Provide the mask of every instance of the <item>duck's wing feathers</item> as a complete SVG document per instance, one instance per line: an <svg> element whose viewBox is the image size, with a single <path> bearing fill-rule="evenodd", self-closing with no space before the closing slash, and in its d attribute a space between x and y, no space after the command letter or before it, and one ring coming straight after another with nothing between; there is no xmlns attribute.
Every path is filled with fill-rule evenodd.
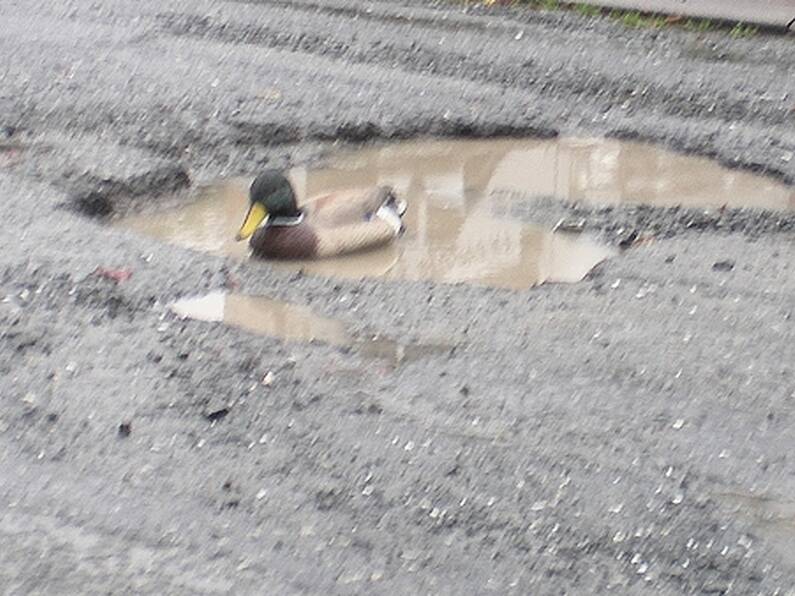
<svg viewBox="0 0 795 596"><path fill-rule="evenodd" d="M387 186L378 186L365 189L357 189L335 192L313 198L304 205L304 210L313 225L324 226L337 226L357 223L369 220L378 209L389 201L395 199L392 189Z"/></svg>
<svg viewBox="0 0 795 596"><path fill-rule="evenodd" d="M399 234L399 218L397 224L383 212L379 213L369 221L324 227L310 225L306 222L293 226L268 226L260 228L252 237L250 243L254 256L263 258L286 259L326 258L386 245Z"/></svg>
<svg viewBox="0 0 795 596"><path fill-rule="evenodd" d="M376 217L370 221L325 228L320 228L315 230L317 240L316 249L317 256L321 258L351 253L374 248L385 245L392 241L398 234L393 224L380 217Z"/></svg>

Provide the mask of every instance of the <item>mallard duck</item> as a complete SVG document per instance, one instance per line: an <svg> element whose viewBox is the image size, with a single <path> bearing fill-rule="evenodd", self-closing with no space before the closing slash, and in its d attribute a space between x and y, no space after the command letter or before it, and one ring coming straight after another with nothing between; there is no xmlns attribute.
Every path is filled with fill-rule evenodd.
<svg viewBox="0 0 795 596"><path fill-rule="evenodd" d="M323 258L364 250L387 244L403 233L402 216L406 208L405 203L397 198L390 187L378 186L360 190L336 192L311 199L299 207L291 183L281 171L267 170L256 177L249 189L250 206L236 239L240 241L248 238L253 256L278 259Z"/></svg>

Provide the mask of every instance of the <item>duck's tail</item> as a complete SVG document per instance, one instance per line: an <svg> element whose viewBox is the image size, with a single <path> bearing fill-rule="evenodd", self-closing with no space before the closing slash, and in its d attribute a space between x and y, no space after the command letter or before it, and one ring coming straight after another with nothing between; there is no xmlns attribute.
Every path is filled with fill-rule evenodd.
<svg viewBox="0 0 795 596"><path fill-rule="evenodd" d="M405 200L399 198L395 193L393 189L387 188L387 196L381 207L377 211L375 215L390 225L395 230L395 234L400 235L406 231L401 218L407 209L407 204Z"/></svg>
<svg viewBox="0 0 795 596"><path fill-rule="evenodd" d="M391 207L396 212L398 216L402 217L405 213L407 209L407 202L399 197L397 195L391 187L388 190L388 196L385 202L385 204Z"/></svg>

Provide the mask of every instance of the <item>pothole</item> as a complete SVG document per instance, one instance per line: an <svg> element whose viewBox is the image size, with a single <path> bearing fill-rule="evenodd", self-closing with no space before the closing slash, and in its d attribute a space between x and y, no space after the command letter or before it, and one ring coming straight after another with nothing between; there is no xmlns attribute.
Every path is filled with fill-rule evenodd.
<svg viewBox="0 0 795 596"><path fill-rule="evenodd" d="M597 264L612 254L612 250L583 234L556 232L495 214L505 193L531 197L549 197L594 204L645 203L657 206L718 207L754 207L780 211L795 208L795 190L775 180L723 167L709 159L685 156L644 144L619 140L562 138L554 139L440 140L413 141L367 148L334 156L320 168L295 168L288 173L300 202L328 192L388 184L410 205L404 220L408 232L391 246L334 259L273 262L276 267L331 277L375 277L477 284L520 289L547 282L578 282ZM156 238L193 249L246 258L249 247L233 239L248 206L248 179L225 179L198 188L194 202L152 215L136 215L120 220L117 224Z"/></svg>
<svg viewBox="0 0 795 596"><path fill-rule="evenodd" d="M350 348L366 357L384 360L395 366L435 355L450 354L456 345L444 342L430 343L420 343L404 342L379 335L358 336L352 333L342 321L318 315L309 307L276 300L266 297L216 291L202 296L186 297L175 302L169 307L178 317L210 322L219 322L258 334L278 338L288 342L320 343L340 347Z"/></svg>

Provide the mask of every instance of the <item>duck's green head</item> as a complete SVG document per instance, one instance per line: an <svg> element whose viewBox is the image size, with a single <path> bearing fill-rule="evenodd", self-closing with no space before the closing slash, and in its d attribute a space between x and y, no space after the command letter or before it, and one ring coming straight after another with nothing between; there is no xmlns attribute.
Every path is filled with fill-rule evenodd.
<svg viewBox="0 0 795 596"><path fill-rule="evenodd" d="M250 201L250 206L244 222L236 236L237 240L242 240L251 236L267 216L280 217L294 217L300 214L293 189L289 181L283 173L277 170L266 170L255 178L250 187L249 195Z"/></svg>

